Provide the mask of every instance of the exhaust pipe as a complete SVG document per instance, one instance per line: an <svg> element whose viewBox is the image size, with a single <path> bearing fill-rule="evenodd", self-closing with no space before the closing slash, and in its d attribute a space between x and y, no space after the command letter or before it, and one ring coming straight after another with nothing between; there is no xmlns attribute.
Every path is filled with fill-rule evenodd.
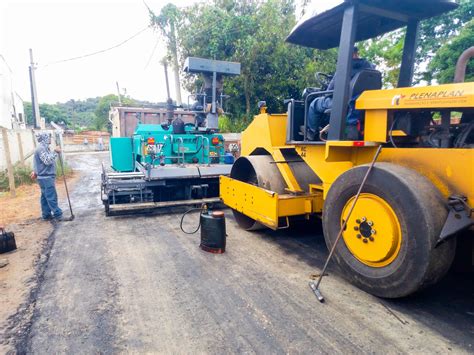
<svg viewBox="0 0 474 355"><path fill-rule="evenodd" d="M474 46L473 46L464 51L459 58L456 65L454 80L453 82L456 83L463 83L465 79L465 76L467 65L470 59L474 57Z"/></svg>

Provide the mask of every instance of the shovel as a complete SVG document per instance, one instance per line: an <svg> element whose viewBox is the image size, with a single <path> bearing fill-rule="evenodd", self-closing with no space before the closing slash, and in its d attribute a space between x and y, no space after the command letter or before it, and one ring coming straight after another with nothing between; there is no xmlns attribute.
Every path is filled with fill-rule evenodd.
<svg viewBox="0 0 474 355"><path fill-rule="evenodd" d="M66 221L70 221L74 220L75 216L74 216L71 203L67 185L66 179L64 171L64 166L62 156L62 152L58 154L59 158L60 165L64 183L66 193L69 207L70 211L70 215L71 215L69 219L62 219ZM56 144L59 145L59 133L56 133Z"/></svg>

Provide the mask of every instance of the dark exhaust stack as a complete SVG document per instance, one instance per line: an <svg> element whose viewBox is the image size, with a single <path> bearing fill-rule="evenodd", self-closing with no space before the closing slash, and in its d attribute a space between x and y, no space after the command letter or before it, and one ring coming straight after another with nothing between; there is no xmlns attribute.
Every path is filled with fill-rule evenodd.
<svg viewBox="0 0 474 355"><path fill-rule="evenodd" d="M457 62L454 79L453 83L463 83L465 79L465 76L467 65L469 61L473 56L474 58L474 46L473 46L464 51L459 58Z"/></svg>

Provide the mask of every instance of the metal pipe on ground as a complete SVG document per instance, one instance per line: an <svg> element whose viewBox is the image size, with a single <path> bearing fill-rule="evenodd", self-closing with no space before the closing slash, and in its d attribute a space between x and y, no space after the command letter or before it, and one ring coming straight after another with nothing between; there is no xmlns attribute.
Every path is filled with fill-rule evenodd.
<svg viewBox="0 0 474 355"><path fill-rule="evenodd" d="M342 236L342 234L346 227L348 221L356 205L363 188L369 176L382 149L382 145L379 145L371 163L360 185L354 200L342 225L340 229L337 237L333 245L327 258L321 273L316 283L312 282L308 282L310 287L319 301L323 303L325 300L320 290L320 285L325 274L329 263L333 256L338 243Z"/></svg>

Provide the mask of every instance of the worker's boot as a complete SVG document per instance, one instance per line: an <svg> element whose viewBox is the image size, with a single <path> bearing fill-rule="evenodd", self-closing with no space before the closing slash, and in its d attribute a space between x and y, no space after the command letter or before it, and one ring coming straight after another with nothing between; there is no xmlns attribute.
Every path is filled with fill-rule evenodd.
<svg viewBox="0 0 474 355"><path fill-rule="evenodd" d="M65 222L72 221L73 219L72 215L71 217L65 217L62 215L58 217L56 217L52 220L54 224L55 223L60 222Z"/></svg>
<svg viewBox="0 0 474 355"><path fill-rule="evenodd" d="M315 141L317 136L315 132L313 130L309 129L308 128L306 137L308 141Z"/></svg>

